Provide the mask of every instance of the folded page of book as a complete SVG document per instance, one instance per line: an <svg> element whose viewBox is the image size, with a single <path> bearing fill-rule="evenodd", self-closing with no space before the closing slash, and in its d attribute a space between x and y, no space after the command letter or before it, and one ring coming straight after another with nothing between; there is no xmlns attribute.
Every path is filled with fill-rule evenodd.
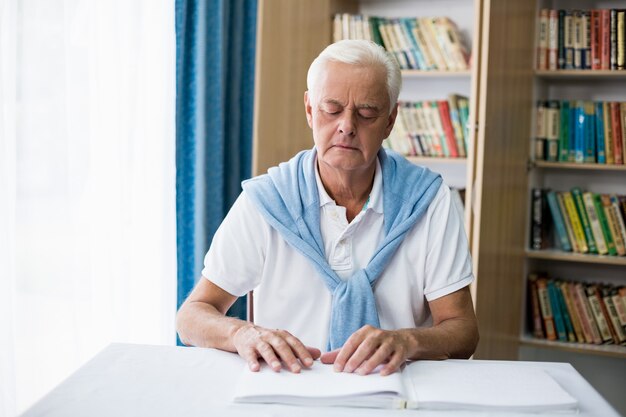
<svg viewBox="0 0 626 417"><path fill-rule="evenodd" d="M531 412L564 411L573 411L578 409L578 401L569 394L544 370L522 363L506 363L483 361L449 360L445 361L416 361L407 366L404 373L408 380L412 381L413 389L411 396L417 403L417 408L436 409L449 409Z"/></svg>
<svg viewBox="0 0 626 417"><path fill-rule="evenodd" d="M405 408L405 390L401 374L397 373L384 377L376 373L365 376L355 374L334 372L332 365L325 365L318 361L309 369L303 369L299 375L283 370L277 373L264 364L259 372L251 372L246 365L235 391L234 402L245 403L276 403L309 406L333 406L379 408Z"/></svg>

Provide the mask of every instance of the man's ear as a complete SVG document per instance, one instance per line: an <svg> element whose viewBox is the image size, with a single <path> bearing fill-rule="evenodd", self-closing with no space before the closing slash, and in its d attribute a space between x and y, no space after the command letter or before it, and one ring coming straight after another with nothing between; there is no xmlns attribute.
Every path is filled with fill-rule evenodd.
<svg viewBox="0 0 626 417"><path fill-rule="evenodd" d="M310 98L308 91L304 91L304 99L305 111L308 124L311 129L312 127L312 106Z"/></svg>
<svg viewBox="0 0 626 417"><path fill-rule="evenodd" d="M398 104L397 102L392 111L388 117L388 123L385 130L385 134L384 138L386 139L390 134L394 126L397 117L398 111Z"/></svg>

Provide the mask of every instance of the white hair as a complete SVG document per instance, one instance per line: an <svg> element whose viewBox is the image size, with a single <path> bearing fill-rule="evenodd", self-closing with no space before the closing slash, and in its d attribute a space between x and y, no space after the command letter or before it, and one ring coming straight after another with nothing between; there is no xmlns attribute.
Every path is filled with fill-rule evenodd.
<svg viewBox="0 0 626 417"><path fill-rule="evenodd" d="M386 85L390 102L389 114L396 105L401 87L402 82L400 69L396 60L382 47L371 41L365 40L341 40L326 47L310 65L307 76L307 86L310 96L315 90L315 85L323 68L327 62L331 61L360 66L379 66L385 69L387 75L386 80Z"/></svg>

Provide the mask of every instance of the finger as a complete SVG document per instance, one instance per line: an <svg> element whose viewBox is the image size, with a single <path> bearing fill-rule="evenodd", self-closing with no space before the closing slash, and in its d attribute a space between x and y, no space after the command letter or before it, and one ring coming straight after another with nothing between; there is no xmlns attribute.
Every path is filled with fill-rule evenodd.
<svg viewBox="0 0 626 417"><path fill-rule="evenodd" d="M304 366L309 367L313 365L313 357L309 351L299 339L289 333L290 332L283 332L286 341L289 345L297 358Z"/></svg>
<svg viewBox="0 0 626 417"><path fill-rule="evenodd" d="M250 370L254 372L255 372L259 371L260 367L260 366L256 352L251 348L239 352L240 356L247 362Z"/></svg>
<svg viewBox="0 0 626 417"><path fill-rule="evenodd" d="M301 369L301 365L299 364L298 360L295 355L290 344L286 341L281 333L277 332L270 338L269 342L271 346L275 352L285 363L287 367L290 371L295 373L299 373Z"/></svg>
<svg viewBox="0 0 626 417"><path fill-rule="evenodd" d="M284 336L286 341L289 345L300 363L306 367L309 367L313 365L313 359L309 351L300 340L292 335L288 332L284 331L285 332L281 332Z"/></svg>
<svg viewBox="0 0 626 417"><path fill-rule="evenodd" d="M396 351L391 357L388 363L382 368L380 373L383 377L391 374L395 372L405 363L406 359L404 354L400 351Z"/></svg>
<svg viewBox="0 0 626 417"><path fill-rule="evenodd" d="M367 337L362 341L352 355L347 360L344 368L344 372L353 372L357 369L378 350L379 346L379 342L373 337Z"/></svg>
<svg viewBox="0 0 626 417"><path fill-rule="evenodd" d="M320 357L321 362L325 364L332 364L335 362L338 355L340 351L339 349L323 353Z"/></svg>
<svg viewBox="0 0 626 417"><path fill-rule="evenodd" d="M372 372L378 366L388 360L394 351L393 350L392 346L388 344L385 344L380 346L374 353L357 368L356 372L360 375L366 375Z"/></svg>
<svg viewBox="0 0 626 417"><path fill-rule="evenodd" d="M321 356L321 352L319 349L312 347L306 346L306 348L311 356L313 360L317 360Z"/></svg>
<svg viewBox="0 0 626 417"><path fill-rule="evenodd" d="M345 368L347 361L350 359L361 343L364 337L363 333L361 329L356 332L352 334L340 349L334 361L334 370L338 372L343 372ZM347 372L351 372L351 370Z"/></svg>
<svg viewBox="0 0 626 417"><path fill-rule="evenodd" d="M265 361L274 371L279 372L281 368L281 364L274 350L270 344L261 340L257 345L256 349L259 354Z"/></svg>

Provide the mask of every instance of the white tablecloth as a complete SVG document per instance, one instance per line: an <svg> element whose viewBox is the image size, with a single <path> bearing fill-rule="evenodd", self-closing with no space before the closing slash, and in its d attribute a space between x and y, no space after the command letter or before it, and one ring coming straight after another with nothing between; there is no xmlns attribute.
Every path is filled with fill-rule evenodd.
<svg viewBox="0 0 626 417"><path fill-rule="evenodd" d="M229 417L252 416L256 417L273 416L403 416L500 416L504 413L445 411L352 409L342 408L310 408L274 405L232 404L233 390L245 362L235 354L210 349L122 344L112 344L100 353L23 414L23 417L45 416L50 417L113 417L138 416L159 417L206 417L210 416ZM571 365L565 363L519 362L543 368L568 392L581 403L578 416L620 416ZM505 413L506 416L531 416L534 414ZM544 414L540 416L552 415L562 417L564 413Z"/></svg>

